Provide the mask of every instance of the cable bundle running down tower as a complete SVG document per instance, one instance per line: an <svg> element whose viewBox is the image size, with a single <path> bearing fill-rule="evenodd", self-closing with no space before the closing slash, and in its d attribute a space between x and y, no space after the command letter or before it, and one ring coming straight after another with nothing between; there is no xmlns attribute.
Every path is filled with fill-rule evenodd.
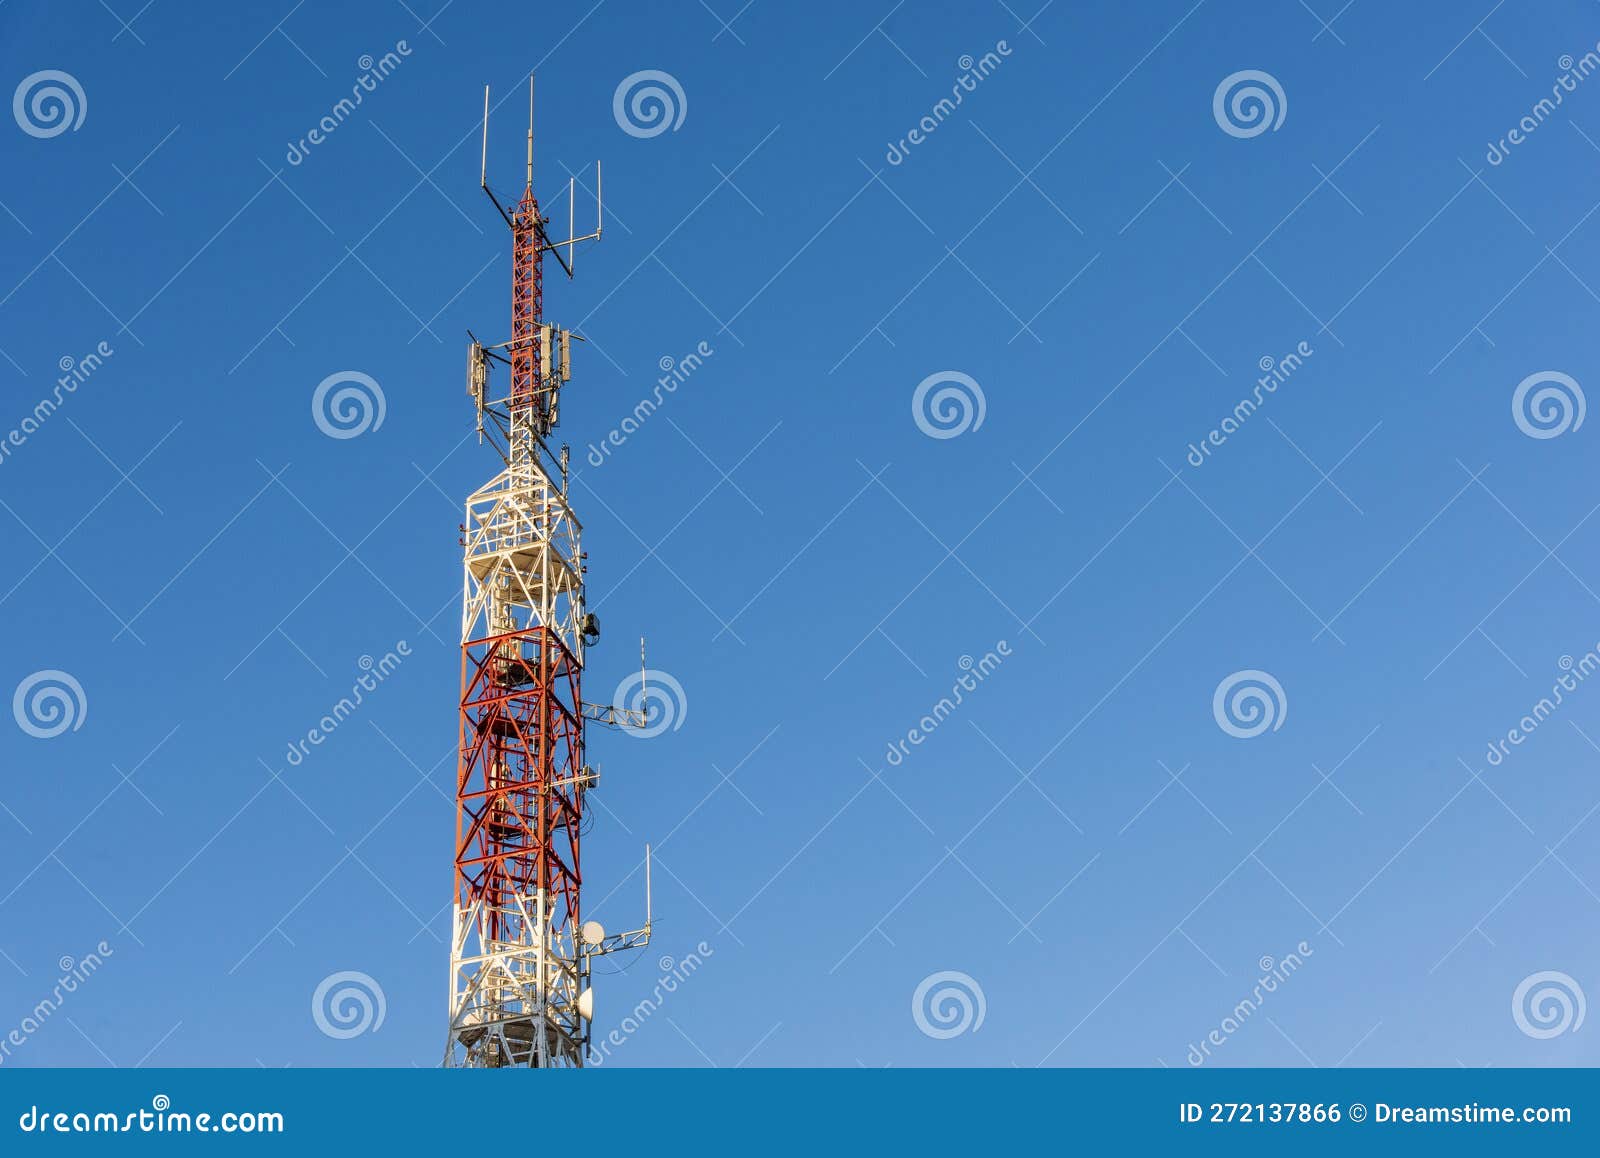
<svg viewBox="0 0 1600 1158"><path fill-rule="evenodd" d="M649 852L646 848L646 922L641 929L608 937L598 922L582 920L580 850L587 794L599 777L585 760L585 723L590 720L614 727L644 726L644 712L585 703L581 689L585 650L599 639L598 621L585 605L581 527L568 502L569 449L553 455L546 441L558 421L560 392L570 373L571 333L542 320L542 260L548 252L571 278L576 244L601 238L600 171L596 163L596 226L580 238L571 227L576 183L569 183L568 238L552 243L533 191L533 88L530 76L527 181L521 200L509 213L486 183L489 93L485 88L482 186L511 230L513 262L511 339L492 347L470 340L467 389L475 401L480 442L487 438L504 459L504 469L466 503L455 889L446 1067L582 1066L587 1055L593 1006L589 964L598 955L649 943ZM493 398L489 372L495 363L509 368L509 391Z"/></svg>

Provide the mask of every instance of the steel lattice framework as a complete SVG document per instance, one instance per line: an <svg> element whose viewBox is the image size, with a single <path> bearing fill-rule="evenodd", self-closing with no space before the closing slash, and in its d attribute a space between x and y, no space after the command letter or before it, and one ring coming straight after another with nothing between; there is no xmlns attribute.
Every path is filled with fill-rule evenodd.
<svg viewBox="0 0 1600 1158"><path fill-rule="evenodd" d="M552 252L570 275L571 266L554 247L599 238L599 232L550 243L532 184L531 84L527 187L513 213L496 204L512 233L513 269L511 339L493 349L472 341L467 384L478 406L478 429L500 450L506 467L466 503L454 915L446 1066L582 1066L587 1052L592 1004L589 963L594 955L648 943L650 926L608 938L595 922L582 922L580 848L587 794L598 778L585 759L585 719L627 726L644 720L625 708L586 706L582 693L585 650L599 632L585 605L581 527L567 499L567 448L554 456L545 443L558 419L558 397L569 372L569 333L543 322L542 258ZM509 366L510 390L502 400L488 398L492 363ZM488 96L485 92L485 158Z"/></svg>

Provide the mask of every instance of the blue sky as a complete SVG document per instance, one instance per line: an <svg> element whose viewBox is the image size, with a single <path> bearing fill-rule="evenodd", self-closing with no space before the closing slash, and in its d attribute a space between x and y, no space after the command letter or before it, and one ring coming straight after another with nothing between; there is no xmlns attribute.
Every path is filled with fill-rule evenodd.
<svg viewBox="0 0 1600 1158"><path fill-rule="evenodd" d="M102 967L3 1059L3 1065L436 1065L444 1044L462 500L497 464L473 439L462 378L466 329L497 342L507 330L508 236L476 188L482 84L494 86L490 178L507 195L520 188L523 78L539 71L537 188L553 217L568 174L604 162L607 230L568 283L547 267L546 316L584 332L562 414L603 638L586 675L594 699L637 669L636 639L682 687L675 727L649 739L593 733L604 782L585 854L588 907L614 930L643 916L642 846L656 844L656 942L597 981L597 1026L609 1032L691 951L703 964L613 1050L607 1065L1179 1065L1290 952L1301 966L1213 1048L1211 1064L1574 1064L1595 1057L1577 1003L1600 986L1600 682L1576 689L1497 765L1486 752L1600 643L1600 527L1577 400L1596 378L1600 78L1573 79L1559 106L1533 112L1600 40L1594 5L1165 4L629 5L530 7L524 31L465 1L264 7L13 2L0 9L0 63L8 90L47 69L71 76L82 123L0 125L0 433L19 431L0 466L5 695L46 671L71 675L73 728L0 726L0 1031L22 1023L72 960L108 945ZM382 390L384 418L354 438L326 436L311 411L318 383L353 370ZM335 973L362 972L383 995L383 1021L348 1039L321 1032L312 994ZM627 131L613 105L625 77L664 71L682 90L677 128ZM1240 738L1213 714L1215 693L1238 672L1269 673L1274 726ZM329 740L292 765L288 748L402 640L410 653ZM584 455L701 342L713 352L599 468ZM1214 112L1219 85L1248 69L1271 76L1274 128ZM952 372L972 411L959 434L913 414L919 383ZM319 145L288 154L387 51L401 61ZM887 754L990 651L999 664L898 763ZM1186 458L1289 353L1300 362L1197 467ZM112 352L34 430L21 427L63 372L105 343ZM1512 399L1530 376L1568 401L1542 426ZM956 985L973 1014L912 1014L916 993ZM988 52L997 61L952 110L937 104ZM892 164L887 153L927 116L936 127ZM1529 115L1535 126L1491 164L1488 151Z"/></svg>

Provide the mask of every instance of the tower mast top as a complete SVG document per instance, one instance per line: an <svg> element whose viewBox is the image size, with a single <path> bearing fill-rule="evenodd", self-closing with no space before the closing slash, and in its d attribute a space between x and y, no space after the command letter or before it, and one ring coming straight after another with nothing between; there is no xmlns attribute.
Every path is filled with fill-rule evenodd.
<svg viewBox="0 0 1600 1158"><path fill-rule="evenodd" d="M533 190L534 76L530 73L524 192L514 208L508 209L487 182L488 121L491 108L489 85L485 85L480 184L513 235L513 297L510 341L486 347L473 338L469 354L469 390L477 403L480 440L486 433L506 460L537 458L537 447L558 422L559 391L570 375L570 341L582 336L544 322L542 268L544 254L552 253L568 277L572 277L577 243L601 239L602 217L600 163L595 163L596 227L580 237L575 229L575 176L569 180L569 227L564 240L551 240ZM499 362L510 368L510 389L503 399L488 397L490 363Z"/></svg>

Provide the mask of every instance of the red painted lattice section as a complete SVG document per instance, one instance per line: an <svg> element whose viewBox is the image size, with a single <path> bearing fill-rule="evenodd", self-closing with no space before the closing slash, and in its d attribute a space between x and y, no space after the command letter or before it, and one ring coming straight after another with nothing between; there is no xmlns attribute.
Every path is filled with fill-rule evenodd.
<svg viewBox="0 0 1600 1158"><path fill-rule="evenodd" d="M579 921L581 798L575 783L583 767L583 721L580 711L578 664L553 631L539 626L470 642L463 647L456 871L459 902L464 906L482 898L491 909L489 936L495 940L519 940L519 931L500 909L514 908L516 899L543 890L550 899L552 930L569 932Z"/></svg>

